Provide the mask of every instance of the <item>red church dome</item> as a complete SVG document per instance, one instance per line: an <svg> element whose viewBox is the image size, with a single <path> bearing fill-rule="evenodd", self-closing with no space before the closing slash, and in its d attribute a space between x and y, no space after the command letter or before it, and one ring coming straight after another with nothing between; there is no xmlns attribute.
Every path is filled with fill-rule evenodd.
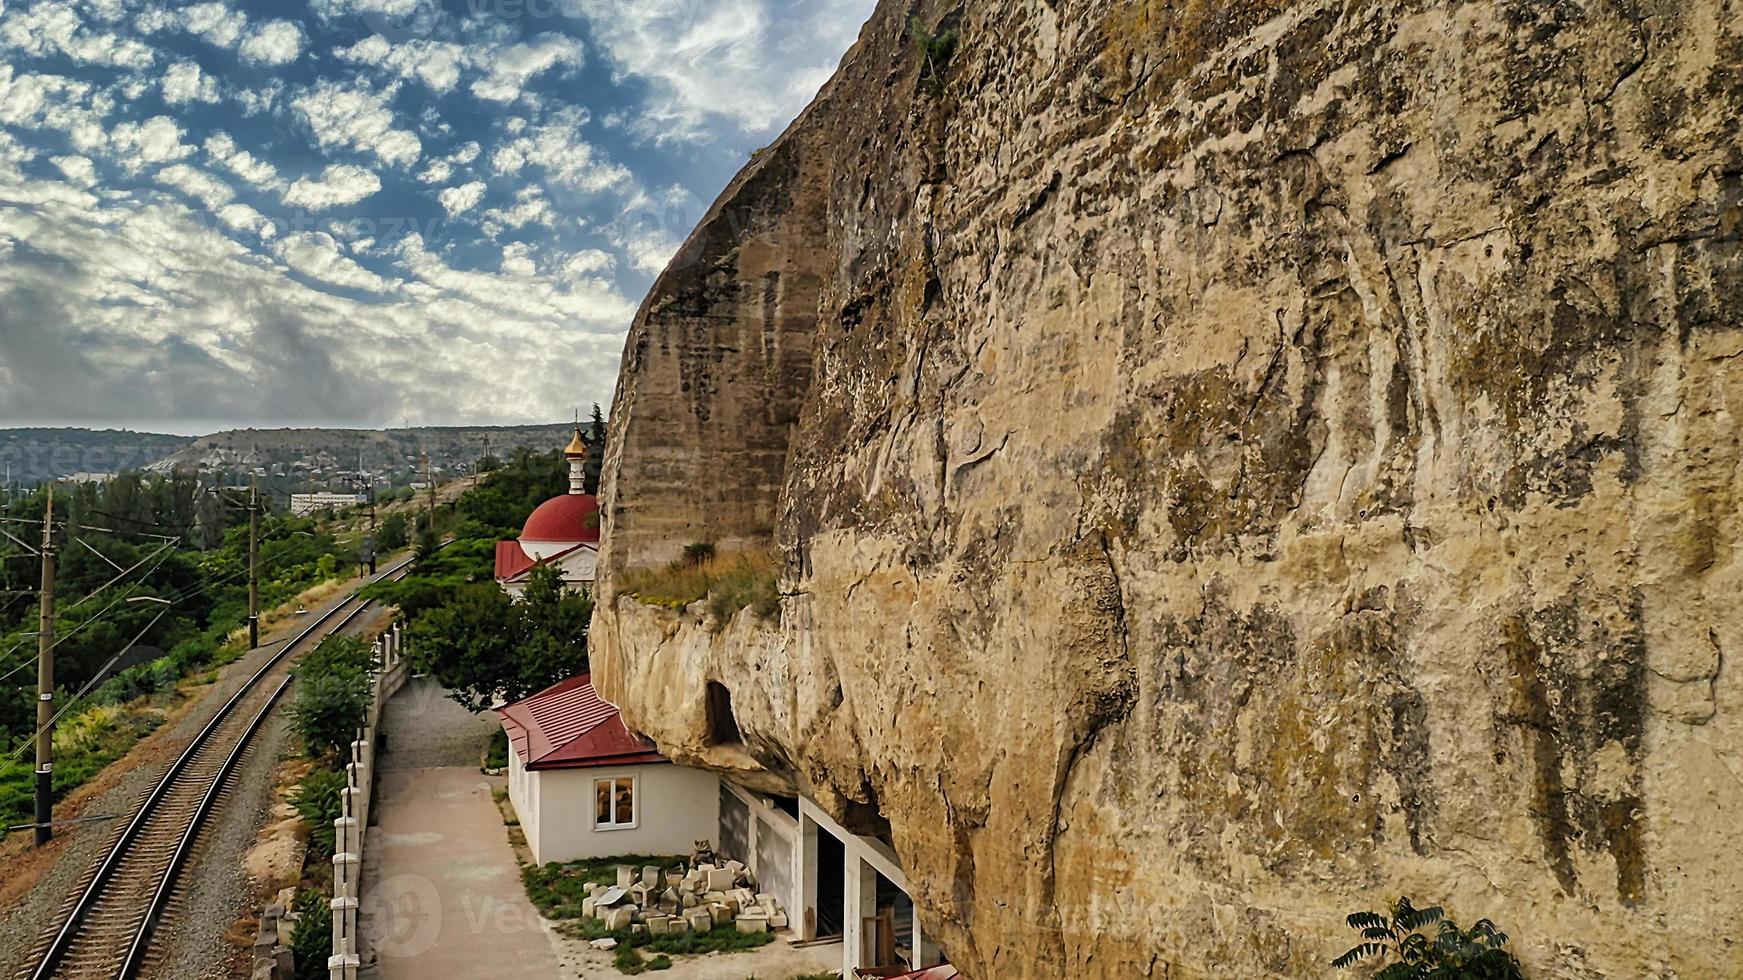
<svg viewBox="0 0 1743 980"><path fill-rule="evenodd" d="M569 494L546 501L535 510L526 523L521 537L522 541L572 543L594 543L600 538L597 516L599 508L595 496L582 494Z"/></svg>

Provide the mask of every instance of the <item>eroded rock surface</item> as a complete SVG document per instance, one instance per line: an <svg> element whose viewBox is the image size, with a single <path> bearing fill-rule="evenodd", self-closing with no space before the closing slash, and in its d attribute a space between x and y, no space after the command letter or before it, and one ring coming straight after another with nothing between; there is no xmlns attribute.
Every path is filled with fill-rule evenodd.
<svg viewBox="0 0 1743 980"><path fill-rule="evenodd" d="M1739 545L1743 171L1743 10L1719 0L1404 2L974 0L916 8L962 40L936 75L906 33L907 5L884 2L820 100L731 187L654 290L631 332L605 473L604 568L592 663L605 694L669 752L767 786L801 788L859 827L888 832L950 957L972 978L1319 976L1350 939L1341 915L1402 893L1499 922L1537 977L1743 976L1743 696ZM691 541L778 546L786 564L779 624L660 611L615 594L624 570L667 562ZM708 683L728 689L741 742L722 745Z"/></svg>

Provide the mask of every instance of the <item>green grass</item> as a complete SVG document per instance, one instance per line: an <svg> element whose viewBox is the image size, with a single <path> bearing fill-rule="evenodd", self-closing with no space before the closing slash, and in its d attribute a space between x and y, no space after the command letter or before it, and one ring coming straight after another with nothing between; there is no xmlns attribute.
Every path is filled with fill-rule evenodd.
<svg viewBox="0 0 1743 980"><path fill-rule="evenodd" d="M698 553L659 568L632 572L624 577L619 590L644 604L678 610L703 599L708 599L708 609L721 627L742 609L751 608L764 619L773 618L779 611L778 564L772 552L763 551L719 555Z"/></svg>
<svg viewBox="0 0 1743 980"><path fill-rule="evenodd" d="M656 954L641 967L647 970L662 970L670 967L670 957L751 950L767 944L775 939L771 933L744 934L729 925L709 932L659 936L623 929L611 932L596 918L582 918L581 909L586 884L616 885L616 869L620 864L638 868L651 865L670 870L686 862L681 856L624 855L582 862L523 867L522 874L530 901L548 918L559 920L558 931L569 938L588 941L605 938L617 939L620 959L626 963L631 954L639 959L641 952ZM620 972L633 973L641 972L618 964ZM657 965L665 958L666 966Z"/></svg>
<svg viewBox="0 0 1743 980"><path fill-rule="evenodd" d="M165 720L159 712L143 710L142 702L139 710L109 705L98 706L87 712L72 715L62 723L56 734L53 794L57 802L129 752L139 740L157 729ZM0 760L0 828L32 821L34 814L34 755L27 748L17 760Z"/></svg>
<svg viewBox="0 0 1743 980"><path fill-rule="evenodd" d="M529 899L548 918L560 920L581 918L581 902L586 898L585 885L590 884L615 885L617 879L616 868L620 865L627 865L637 869L650 865L668 869L686 864L686 858L673 856L621 855L569 864L552 864L522 867L522 877Z"/></svg>
<svg viewBox="0 0 1743 980"><path fill-rule="evenodd" d="M689 932L673 935L653 935L649 933L632 933L630 929L607 930L602 922L595 918L573 918L559 924L558 931L568 938L589 942L608 937L617 940L619 947L632 946L639 950L671 956L695 956L718 952L729 953L753 950L773 942L776 936L768 932L750 934L738 932L731 924L715 927L707 933Z"/></svg>

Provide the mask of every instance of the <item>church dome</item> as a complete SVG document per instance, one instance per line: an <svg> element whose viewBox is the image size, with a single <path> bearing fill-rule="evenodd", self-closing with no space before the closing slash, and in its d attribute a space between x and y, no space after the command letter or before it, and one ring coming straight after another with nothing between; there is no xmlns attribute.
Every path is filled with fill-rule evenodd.
<svg viewBox="0 0 1743 980"><path fill-rule="evenodd" d="M597 518L599 508L595 496L583 494L569 494L553 498L538 507L526 522L521 539L523 547L531 543L548 543L572 546L577 544L598 542L600 535Z"/></svg>

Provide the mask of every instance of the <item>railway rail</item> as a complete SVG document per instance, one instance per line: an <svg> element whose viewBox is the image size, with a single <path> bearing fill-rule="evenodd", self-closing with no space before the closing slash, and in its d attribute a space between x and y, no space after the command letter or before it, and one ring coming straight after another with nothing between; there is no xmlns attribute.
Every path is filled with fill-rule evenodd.
<svg viewBox="0 0 1743 980"><path fill-rule="evenodd" d="M354 593L328 610L282 646L223 706L164 773L109 850L70 897L54 929L48 932L18 980L133 980L152 962L157 928L174 912L179 876L197 849L201 830L222 804L229 784L254 737L292 682L293 654L307 644L341 632L372 605ZM380 574L379 580L402 576L411 562L410 558Z"/></svg>

